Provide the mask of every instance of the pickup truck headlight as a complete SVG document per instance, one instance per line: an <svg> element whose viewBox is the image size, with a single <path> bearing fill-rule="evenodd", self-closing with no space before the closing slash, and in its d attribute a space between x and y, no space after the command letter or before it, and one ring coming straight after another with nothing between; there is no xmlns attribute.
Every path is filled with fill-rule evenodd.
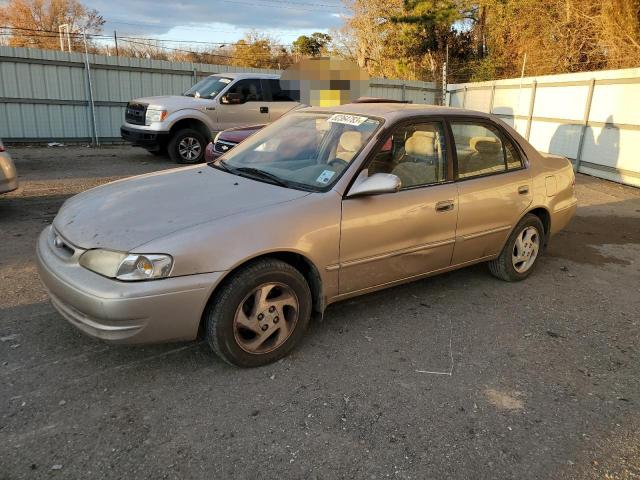
<svg viewBox="0 0 640 480"><path fill-rule="evenodd" d="M82 254L79 260L80 265L94 272L107 277L125 281L134 281L164 278L168 276L172 268L173 260L171 256L162 254L130 254L100 249L93 249Z"/></svg>
<svg viewBox="0 0 640 480"><path fill-rule="evenodd" d="M145 121L145 125L150 125L155 122L162 122L166 118L167 114L167 110L156 109L148 108L146 112Z"/></svg>

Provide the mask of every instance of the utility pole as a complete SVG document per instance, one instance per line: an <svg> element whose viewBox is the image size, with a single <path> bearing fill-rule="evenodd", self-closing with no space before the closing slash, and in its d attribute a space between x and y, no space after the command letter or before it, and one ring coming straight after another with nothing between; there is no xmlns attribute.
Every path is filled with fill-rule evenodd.
<svg viewBox="0 0 640 480"><path fill-rule="evenodd" d="M96 121L95 108L90 68L90 64L88 54L88 50L86 36L86 31L83 30L82 34L84 46L85 54L85 67L87 75L88 86L89 100L89 107L92 119L92 143L94 147L99 147L99 138L98 138Z"/></svg>
<svg viewBox="0 0 640 480"><path fill-rule="evenodd" d="M519 111L520 105L520 101L522 86L525 70L527 58L527 54L525 51L524 55L521 73L519 88L518 93L517 111L514 113L517 115Z"/></svg>
<svg viewBox="0 0 640 480"><path fill-rule="evenodd" d="M442 98L441 102L443 106L446 104L447 84L448 80L447 79L447 75L448 53L448 44L446 47L446 53L445 62L443 63L442 72Z"/></svg>
<svg viewBox="0 0 640 480"><path fill-rule="evenodd" d="M61 24L60 26L59 24L59 29L60 43L61 51L65 51L64 50L63 29L65 31L67 40L68 52L71 52L70 31L70 25L68 24Z"/></svg>
<svg viewBox="0 0 640 480"><path fill-rule="evenodd" d="M115 48L116 56L119 56L118 45L117 31L115 29L114 31L114 36Z"/></svg>

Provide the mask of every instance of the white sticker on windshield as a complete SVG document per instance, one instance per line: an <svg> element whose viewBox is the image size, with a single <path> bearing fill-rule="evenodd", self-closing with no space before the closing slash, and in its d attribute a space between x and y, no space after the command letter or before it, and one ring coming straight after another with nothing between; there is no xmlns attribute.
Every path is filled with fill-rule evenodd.
<svg viewBox="0 0 640 480"><path fill-rule="evenodd" d="M345 114L334 114L326 121L333 123L348 124L346 125L359 126L367 120L367 117L355 115Z"/></svg>
<svg viewBox="0 0 640 480"><path fill-rule="evenodd" d="M229 84L231 81L231 79L225 78L221 78L220 77L219 82L225 84Z"/></svg>
<svg viewBox="0 0 640 480"><path fill-rule="evenodd" d="M325 170L317 177L316 182L319 183L324 184L328 184L331 179L335 174L335 172L330 170Z"/></svg>

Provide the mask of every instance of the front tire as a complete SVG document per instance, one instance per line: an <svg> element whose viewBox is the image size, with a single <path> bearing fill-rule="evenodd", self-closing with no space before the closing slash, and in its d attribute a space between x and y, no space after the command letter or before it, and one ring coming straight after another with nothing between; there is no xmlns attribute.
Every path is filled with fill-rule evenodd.
<svg viewBox="0 0 640 480"><path fill-rule="evenodd" d="M542 252L545 234L543 225L539 218L532 214L527 214L518 224L511 234L498 258L488 262L488 267L492 275L505 281L511 282L523 280L529 276L533 270L538 258Z"/></svg>
<svg viewBox="0 0 640 480"><path fill-rule="evenodd" d="M241 367L256 367L272 363L287 355L301 340L310 321L312 306L312 298L308 283L300 272L287 263L274 259L264 259L242 268L228 279L213 296L205 313L205 333L206 339L213 351L227 363Z"/></svg>
<svg viewBox="0 0 640 480"><path fill-rule="evenodd" d="M171 138L168 144L168 153L172 160L181 164L194 164L202 162L204 158L206 143L205 137L198 131L190 128L186 128L178 131Z"/></svg>

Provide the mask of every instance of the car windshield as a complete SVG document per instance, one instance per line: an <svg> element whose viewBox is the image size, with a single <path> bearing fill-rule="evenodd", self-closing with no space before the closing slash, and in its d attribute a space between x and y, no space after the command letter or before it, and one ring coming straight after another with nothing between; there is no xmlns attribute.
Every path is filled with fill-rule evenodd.
<svg viewBox="0 0 640 480"><path fill-rule="evenodd" d="M203 97L204 98L213 98L221 92L233 79L223 77L213 76L209 76L196 84L184 93L185 96L189 96L197 98Z"/></svg>
<svg viewBox="0 0 640 480"><path fill-rule="evenodd" d="M315 191L325 190L335 183L380 125L380 121L366 116L351 114L323 112L298 112L289 114L248 138L213 164L237 174L285 186Z"/></svg>

